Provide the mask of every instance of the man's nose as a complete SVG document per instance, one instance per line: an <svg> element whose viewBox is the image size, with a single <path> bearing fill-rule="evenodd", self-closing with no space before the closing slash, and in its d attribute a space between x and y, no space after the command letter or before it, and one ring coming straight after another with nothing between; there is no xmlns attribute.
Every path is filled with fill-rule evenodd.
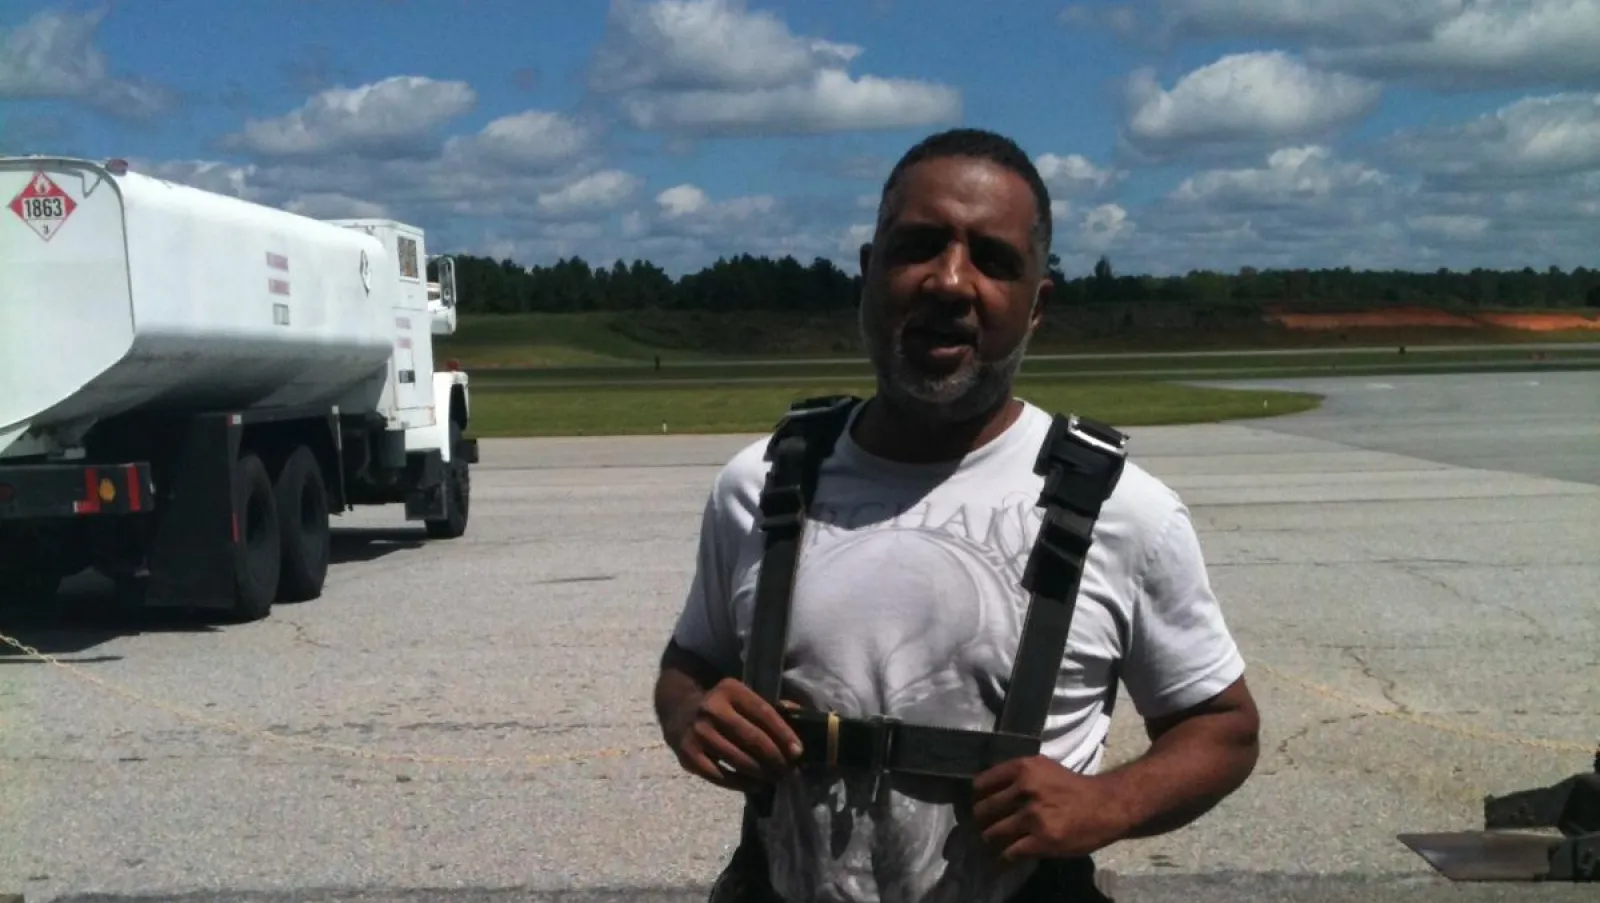
<svg viewBox="0 0 1600 903"><path fill-rule="evenodd" d="M936 261L929 287L939 294L969 300L975 296L975 279L970 257L964 244L960 242L951 242Z"/></svg>

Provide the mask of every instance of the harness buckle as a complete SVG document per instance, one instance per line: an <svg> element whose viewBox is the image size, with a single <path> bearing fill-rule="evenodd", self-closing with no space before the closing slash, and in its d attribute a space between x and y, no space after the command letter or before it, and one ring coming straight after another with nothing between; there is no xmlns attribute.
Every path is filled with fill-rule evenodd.
<svg viewBox="0 0 1600 903"><path fill-rule="evenodd" d="M890 769L891 758L895 753L895 740L901 720L898 716L880 715L872 715L867 719L870 732L870 745L868 770L875 775L885 775Z"/></svg>
<svg viewBox="0 0 1600 903"><path fill-rule="evenodd" d="M1065 430L1080 441L1116 457L1126 458L1128 439L1126 435L1094 420L1071 414L1066 419Z"/></svg>

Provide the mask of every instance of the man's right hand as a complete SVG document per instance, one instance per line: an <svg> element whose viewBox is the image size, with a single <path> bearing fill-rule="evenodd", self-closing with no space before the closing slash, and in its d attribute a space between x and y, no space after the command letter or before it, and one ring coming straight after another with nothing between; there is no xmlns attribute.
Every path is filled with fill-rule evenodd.
<svg viewBox="0 0 1600 903"><path fill-rule="evenodd" d="M721 680L705 693L688 723L683 725L671 745L681 765L689 772L718 786L747 793L778 781L794 767L801 753L799 739L778 711L741 681L730 677Z"/></svg>

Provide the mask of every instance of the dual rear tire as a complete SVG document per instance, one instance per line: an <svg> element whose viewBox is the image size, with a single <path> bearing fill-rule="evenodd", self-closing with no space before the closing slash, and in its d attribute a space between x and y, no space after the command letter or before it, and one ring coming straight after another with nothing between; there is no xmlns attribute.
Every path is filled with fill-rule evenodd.
<svg viewBox="0 0 1600 903"><path fill-rule="evenodd" d="M330 560L331 536L328 494L320 465L310 447L299 444L284 460L274 477L259 454L247 451L241 458L235 472L235 509L239 517L234 609L230 612L235 620L250 621L266 617L276 601L305 601L317 598L322 592Z"/></svg>

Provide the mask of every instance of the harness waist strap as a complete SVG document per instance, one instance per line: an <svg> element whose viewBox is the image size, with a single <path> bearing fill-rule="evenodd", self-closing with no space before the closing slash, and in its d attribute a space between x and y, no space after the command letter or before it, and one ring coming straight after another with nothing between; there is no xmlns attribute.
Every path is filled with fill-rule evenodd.
<svg viewBox="0 0 1600 903"><path fill-rule="evenodd" d="M804 744L801 768L831 771L892 772L968 780L1002 762L1038 754L1041 744L1037 737L985 730L970 730L910 724L890 718L861 718L840 716L834 713L784 708L779 710Z"/></svg>

